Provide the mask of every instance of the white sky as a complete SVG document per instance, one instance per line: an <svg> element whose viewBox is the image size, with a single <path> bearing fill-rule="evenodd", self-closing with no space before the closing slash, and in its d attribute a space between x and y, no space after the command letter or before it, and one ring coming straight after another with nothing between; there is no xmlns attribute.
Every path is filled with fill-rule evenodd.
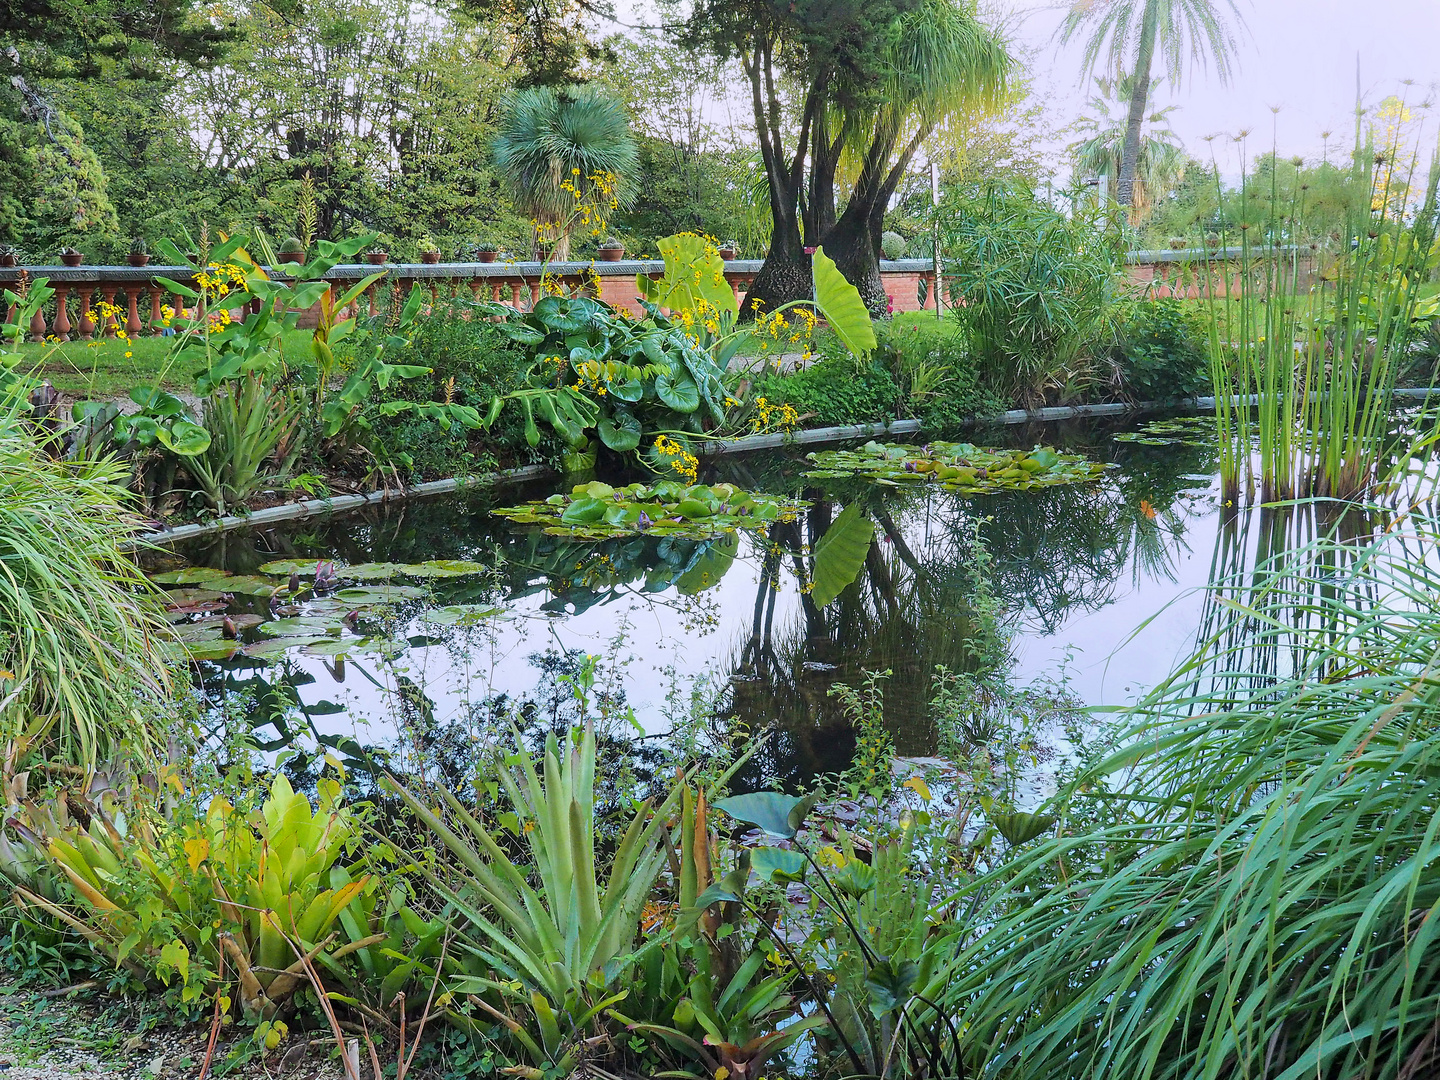
<svg viewBox="0 0 1440 1080"><path fill-rule="evenodd" d="M1229 86L1222 85L1212 71L1196 70L1179 88L1161 87L1157 102L1179 106L1170 115L1172 127L1195 156L1207 157L1210 149L1202 137L1250 129L1250 153L1269 150L1274 124L1281 153L1320 156L1322 131L1333 130L1332 142L1348 147L1353 130L1356 60L1359 56L1362 99L1368 108L1405 89L1400 80L1413 79L1407 98L1414 104L1435 96L1440 79L1440 0L1237 0L1245 25L1238 33L1238 71ZM1080 80L1084 46L1078 41L1062 48L1053 35L1070 3L1063 0L990 0L994 7L1014 17L1013 33L1019 42L1035 51L1033 66L1037 90L1050 92L1053 107L1066 121L1077 115L1090 95L1088 82ZM1424 131L1432 148L1440 111L1432 109ZM1215 151L1231 153L1230 139L1216 139ZM1222 158L1222 168L1234 165Z"/></svg>

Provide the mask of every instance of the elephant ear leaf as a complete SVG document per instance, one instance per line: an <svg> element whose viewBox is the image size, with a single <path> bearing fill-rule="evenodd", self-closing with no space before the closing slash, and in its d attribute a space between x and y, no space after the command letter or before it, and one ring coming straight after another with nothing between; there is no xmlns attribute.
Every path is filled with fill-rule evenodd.
<svg viewBox="0 0 1440 1080"><path fill-rule="evenodd" d="M816 248L812 263L817 307L834 332L858 360L875 350L877 344L869 311L855 286L848 282L822 248Z"/></svg>
<svg viewBox="0 0 1440 1080"><path fill-rule="evenodd" d="M874 537L874 525L863 513L860 504L852 504L840 513L815 546L812 598L815 604L822 608L834 601L845 588L855 579L863 565Z"/></svg>

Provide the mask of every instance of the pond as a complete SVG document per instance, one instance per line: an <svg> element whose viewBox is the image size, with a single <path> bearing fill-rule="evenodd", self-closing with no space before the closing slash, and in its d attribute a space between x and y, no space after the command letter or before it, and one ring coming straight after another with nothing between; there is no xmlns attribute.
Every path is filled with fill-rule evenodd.
<svg viewBox="0 0 1440 1080"><path fill-rule="evenodd" d="M955 673L999 666L1016 682L1059 680L1085 705L1119 705L1135 699L1191 650L1221 540L1215 442L1203 416L1164 420L1056 423L973 432L976 445L1021 448L1044 444L1106 464L1095 481L966 497L932 484L889 485L855 477L807 478L816 467L799 448L706 460L700 479L805 500L796 518L718 540L634 536L594 541L558 536L496 516L492 510L570 490L573 480L384 505L363 513L218 536L159 557L154 567L190 612L173 616L197 642L199 681L217 708L243 699L261 747L274 751L304 732L336 747L387 746L419 727L462 734L519 709L558 712L582 682L648 739L663 740L695 718L718 718L730 731L774 729L765 770L791 780L845 767L856 741L833 684L859 685L866 672L890 671L884 685L885 723L901 756L927 756L937 749L929 711L937 665ZM811 593L815 547L846 507L859 504L875 535L852 583L822 608ZM310 598L316 559L363 570L334 593ZM240 632L241 652L218 635L227 615ZM294 569L300 593L268 597ZM217 580L198 567L237 575Z"/></svg>

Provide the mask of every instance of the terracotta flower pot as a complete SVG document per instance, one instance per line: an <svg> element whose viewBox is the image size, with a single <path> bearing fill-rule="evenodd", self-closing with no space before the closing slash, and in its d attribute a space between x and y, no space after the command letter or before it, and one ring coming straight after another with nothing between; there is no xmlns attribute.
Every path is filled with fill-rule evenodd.
<svg viewBox="0 0 1440 1080"><path fill-rule="evenodd" d="M722 259L728 261L736 259L736 251L732 248L721 247L719 250L719 254Z"/></svg>
<svg viewBox="0 0 1440 1080"><path fill-rule="evenodd" d="M440 252L436 251L425 251L420 254L421 262L425 264L437 264L440 260Z"/></svg>
<svg viewBox="0 0 1440 1080"><path fill-rule="evenodd" d="M15 267L17 264L17 259L15 255L11 254L0 255L0 267Z"/></svg>
<svg viewBox="0 0 1440 1080"><path fill-rule="evenodd" d="M372 265L381 265L387 262L388 258L388 253L384 252L368 252L365 256L367 262Z"/></svg>
<svg viewBox="0 0 1440 1080"><path fill-rule="evenodd" d="M74 253L72 254L62 254L60 257L63 264L68 267L76 267L82 264L83 258L83 253Z"/></svg>
<svg viewBox="0 0 1440 1080"><path fill-rule="evenodd" d="M277 260L282 263L304 263L305 252L282 252L277 253Z"/></svg>
<svg viewBox="0 0 1440 1080"><path fill-rule="evenodd" d="M602 248L599 249L599 256L602 261L615 262L622 260L624 253L624 248Z"/></svg>
<svg viewBox="0 0 1440 1080"><path fill-rule="evenodd" d="M142 254L132 253L127 256L127 262L133 267L142 267L148 264L150 258L150 254Z"/></svg>
<svg viewBox="0 0 1440 1080"><path fill-rule="evenodd" d="M485 251L477 251L477 258L480 263L492 263L496 261L498 252L493 250Z"/></svg>

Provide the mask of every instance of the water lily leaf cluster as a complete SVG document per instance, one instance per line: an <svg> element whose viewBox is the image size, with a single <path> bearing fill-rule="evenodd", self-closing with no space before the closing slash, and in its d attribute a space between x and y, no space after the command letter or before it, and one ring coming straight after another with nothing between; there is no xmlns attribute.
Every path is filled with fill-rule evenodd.
<svg viewBox="0 0 1440 1080"><path fill-rule="evenodd" d="M947 490L966 495L1035 488L1083 482L1100 477L1106 466L1077 454L1064 453L1045 447L1023 450L980 448L968 443L933 442L920 447L871 441L854 450L815 452L806 456L819 467L804 474L814 480L862 475L882 484L938 483Z"/></svg>
<svg viewBox="0 0 1440 1080"><path fill-rule="evenodd" d="M738 530L763 528L776 521L790 519L807 504L783 497L745 491L727 483L687 486L675 481L661 480L650 486L638 483L618 488L599 481L576 486L569 494L556 494L543 501L492 511L517 523L539 525L552 534L597 539L636 534L704 538Z"/></svg>
<svg viewBox="0 0 1440 1080"><path fill-rule="evenodd" d="M1154 446L1173 445L1202 445L1210 439L1215 426L1214 415L1198 415L1168 418L1147 422L1134 431L1120 432L1113 435L1112 439L1117 442Z"/></svg>
<svg viewBox="0 0 1440 1080"><path fill-rule="evenodd" d="M400 602L422 599L429 594L424 586L388 583L392 578L437 579L465 577L490 572L485 564L464 560L431 560L410 564L384 562L335 567L329 560L286 560L264 563L255 575L235 574L220 568L191 566L152 575L154 583L167 587L164 594L165 616L175 629L175 651L189 660L225 660L238 654L257 659L277 658L291 651L333 659L364 655L398 656L407 645L382 633L366 633L365 628ZM471 626L502 614L501 609L461 604L432 611L429 621L441 626ZM268 600L264 615L231 609L239 595Z"/></svg>

